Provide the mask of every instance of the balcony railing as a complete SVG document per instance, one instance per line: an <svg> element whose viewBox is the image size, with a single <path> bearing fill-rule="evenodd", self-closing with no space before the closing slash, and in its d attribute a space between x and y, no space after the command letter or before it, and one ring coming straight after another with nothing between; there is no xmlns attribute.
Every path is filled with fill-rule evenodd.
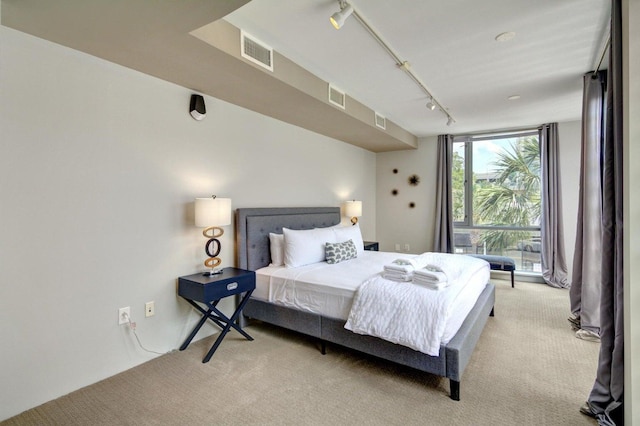
<svg viewBox="0 0 640 426"><path fill-rule="evenodd" d="M541 274L541 243L539 230L495 229L485 228L468 228L456 229L454 233L454 252L464 254L481 254L507 256L513 259L516 263L516 270Z"/></svg>

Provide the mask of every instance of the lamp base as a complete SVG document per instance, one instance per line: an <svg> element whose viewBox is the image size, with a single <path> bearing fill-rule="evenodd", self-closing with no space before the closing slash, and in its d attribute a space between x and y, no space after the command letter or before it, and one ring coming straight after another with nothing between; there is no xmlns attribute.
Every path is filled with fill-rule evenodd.
<svg viewBox="0 0 640 426"><path fill-rule="evenodd" d="M210 276L217 275L222 273L222 268L217 268L221 263L221 259L217 257L221 250L221 246L220 241L216 238L210 238L207 242L205 246L205 251L209 258L204 261L204 265L210 269L202 275L205 276ZM223 230L221 228L211 227L206 229L203 233L206 237L209 230L213 234L217 228L220 232L214 236L219 236L223 234ZM212 247L214 249L212 252Z"/></svg>
<svg viewBox="0 0 640 426"><path fill-rule="evenodd" d="M214 269L205 272L201 275L205 276L209 276L218 275L223 273L223 270L221 269Z"/></svg>

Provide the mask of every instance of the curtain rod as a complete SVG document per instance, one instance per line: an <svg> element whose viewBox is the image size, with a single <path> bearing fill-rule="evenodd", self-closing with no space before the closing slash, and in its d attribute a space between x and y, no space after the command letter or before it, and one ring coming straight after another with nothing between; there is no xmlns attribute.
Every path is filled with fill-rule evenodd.
<svg viewBox="0 0 640 426"><path fill-rule="evenodd" d="M528 126L512 128L498 129L487 130L468 133L452 134L453 138L467 138L476 140L480 137L498 138L503 136L516 135L516 134L525 135L538 133L539 125L531 125L533 126Z"/></svg>
<svg viewBox="0 0 640 426"><path fill-rule="evenodd" d="M595 78L599 70L606 53L610 45L610 38L611 38L610 34L609 34L601 55L598 64L593 72L592 77Z"/></svg>

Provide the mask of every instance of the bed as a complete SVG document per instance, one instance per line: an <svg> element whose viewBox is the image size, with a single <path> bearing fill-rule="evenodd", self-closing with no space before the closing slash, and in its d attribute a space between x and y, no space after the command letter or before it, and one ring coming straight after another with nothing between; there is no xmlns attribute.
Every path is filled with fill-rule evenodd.
<svg viewBox="0 0 640 426"><path fill-rule="evenodd" d="M345 320L330 314L323 315L295 308L273 304L258 294L250 299L243 311L243 317L258 320L308 335L320 339L324 354L325 342L333 343L422 371L450 379L450 398L459 402L461 378L489 316L492 316L495 298L495 287L487 281L483 286L475 302L457 330L447 342L441 345L436 356L431 355L375 337L354 333L344 328ZM284 228L296 230L306 230L336 226L341 222L340 209L336 207L304 207L302 208L242 208L236 210L235 220L237 257L237 263L240 268L256 271L267 268L271 262L269 233L282 233Z"/></svg>

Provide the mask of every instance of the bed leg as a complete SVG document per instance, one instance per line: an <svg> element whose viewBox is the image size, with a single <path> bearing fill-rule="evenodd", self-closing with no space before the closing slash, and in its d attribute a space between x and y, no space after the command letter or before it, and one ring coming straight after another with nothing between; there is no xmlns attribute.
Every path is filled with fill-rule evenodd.
<svg viewBox="0 0 640 426"><path fill-rule="evenodd" d="M495 313L494 315L494 311L495 307L492 307L492 309L489 315L490 317L494 317Z"/></svg>
<svg viewBox="0 0 640 426"><path fill-rule="evenodd" d="M450 379L450 398L455 401L460 401L460 382L452 379Z"/></svg>
<svg viewBox="0 0 640 426"><path fill-rule="evenodd" d="M240 314L236 322L239 326L241 328L242 328L246 327L248 323L248 319L244 315Z"/></svg>
<svg viewBox="0 0 640 426"><path fill-rule="evenodd" d="M321 340L321 353L322 355L326 355L326 342L323 340Z"/></svg>

